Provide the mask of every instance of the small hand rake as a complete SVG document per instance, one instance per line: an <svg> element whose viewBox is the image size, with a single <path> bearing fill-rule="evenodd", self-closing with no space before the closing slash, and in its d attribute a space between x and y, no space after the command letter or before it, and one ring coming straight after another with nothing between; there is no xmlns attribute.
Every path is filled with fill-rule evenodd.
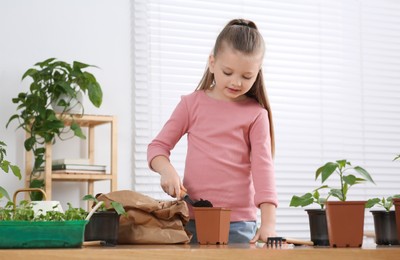
<svg viewBox="0 0 400 260"><path fill-rule="evenodd" d="M315 244L311 241L308 241L290 238L278 237L268 237L267 241L266 243L267 247L280 247L282 246L282 242L284 242L288 244L301 245L313 246Z"/></svg>

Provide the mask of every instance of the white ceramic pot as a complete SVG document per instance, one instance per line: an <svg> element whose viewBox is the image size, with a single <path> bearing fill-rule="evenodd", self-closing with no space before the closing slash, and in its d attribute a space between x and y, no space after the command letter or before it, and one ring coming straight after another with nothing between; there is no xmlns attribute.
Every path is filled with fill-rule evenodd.
<svg viewBox="0 0 400 260"><path fill-rule="evenodd" d="M71 106L67 107L66 112L73 114L81 114L83 109L83 95L81 91L77 92L77 97L70 100L70 97L64 94L61 94L57 101L52 102L51 105L56 113L60 113L63 112L64 108L63 106L59 106L57 105L59 101L63 99L63 100L68 103L69 101Z"/></svg>

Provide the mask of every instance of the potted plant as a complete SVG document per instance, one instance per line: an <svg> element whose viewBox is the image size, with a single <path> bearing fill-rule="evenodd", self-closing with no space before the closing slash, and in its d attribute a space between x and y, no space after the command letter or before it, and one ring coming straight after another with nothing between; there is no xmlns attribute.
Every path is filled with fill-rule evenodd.
<svg viewBox="0 0 400 260"><path fill-rule="evenodd" d="M55 211L49 211L44 214L35 214L32 203L22 200L18 205L16 202L16 196L19 191L29 191L33 189L22 189L16 191L14 195L13 202L9 200L5 206L0 208L0 248L47 248L80 247L83 243L83 235L85 226L88 221L86 220L88 213L84 210L80 208L74 208L69 204L69 208L65 212ZM39 191L44 192L43 190L37 189Z"/></svg>
<svg viewBox="0 0 400 260"><path fill-rule="evenodd" d="M111 209L107 209L103 201L99 201L95 196L89 194L83 197L83 200L88 201L92 201L95 203L94 206L101 202L101 204L91 217L86 227L85 232L85 241L104 241L104 245L109 246L115 246L118 240L119 224L120 215L128 216L124 209L121 203L114 201L110 203Z"/></svg>
<svg viewBox="0 0 400 260"><path fill-rule="evenodd" d="M16 178L17 177L20 181L22 176L21 175L19 167L10 163L9 161L5 159L6 153L6 146L7 146L4 142L0 141L0 167L5 173L9 173L10 168ZM10 197L8 193L4 188L0 186L0 200L2 197L6 197L9 201L10 199Z"/></svg>
<svg viewBox="0 0 400 260"><path fill-rule="evenodd" d="M314 204L318 205L319 209L311 208L305 210L308 214L310 233L310 237L313 242L315 246L329 246L329 239L327 225L326 217L325 204L330 195L328 193L327 197L321 197L320 190L324 189L328 187L327 185L324 185L312 191L301 196L293 196L290 202L290 207L305 207Z"/></svg>
<svg viewBox="0 0 400 260"><path fill-rule="evenodd" d="M315 179L321 178L321 183L323 184L331 177L333 173L336 173L339 178L338 183L338 187L334 187L328 186L329 190L329 196L337 198L340 201L326 201L326 213L330 246L333 247L361 247L362 245L363 236L365 201L348 201L347 196L349 189L353 186L357 184L368 182L374 183L373 179L365 169L359 166L352 166L350 162L344 159L333 162L328 162L316 170ZM347 172L351 170L354 174Z"/></svg>
<svg viewBox="0 0 400 260"><path fill-rule="evenodd" d="M400 199L400 193L386 198L385 197L381 198L373 198L368 200L366 204L366 208L371 208L377 205L385 209L383 210L370 210L373 215L375 232L375 241L377 245L395 245L399 244L397 233L395 211L390 209L393 207L393 199Z"/></svg>
<svg viewBox="0 0 400 260"><path fill-rule="evenodd" d="M197 238L199 244L228 244L229 236L230 224L230 220L231 210L226 208L214 207L193 207L195 222Z"/></svg>
<svg viewBox="0 0 400 260"><path fill-rule="evenodd" d="M86 138L79 125L72 120L72 124L67 128L63 121L68 117L74 118L71 112L71 105L82 106L81 114L83 114L83 104L75 99L82 94L88 94L90 102L97 108L102 104L102 90L94 75L86 71L87 68L94 66L75 61L71 64L63 61L59 61L53 58L37 63L23 74L22 81L29 76L32 80L28 92L20 92L17 97L12 99L12 102L18 105L17 110L19 113L12 115L7 123L6 128L14 120L18 121L18 128L22 128L28 133L28 137L24 143L25 151L32 151L34 156L34 163L30 183L30 187L40 188L44 188L44 181L40 176L42 171L38 171L44 162L45 148L46 143L54 143L57 137L62 140L76 136L82 138ZM34 200L41 200L41 193L31 193L35 196ZM52 105L55 105L62 110L55 111ZM72 130L72 136L65 135Z"/></svg>

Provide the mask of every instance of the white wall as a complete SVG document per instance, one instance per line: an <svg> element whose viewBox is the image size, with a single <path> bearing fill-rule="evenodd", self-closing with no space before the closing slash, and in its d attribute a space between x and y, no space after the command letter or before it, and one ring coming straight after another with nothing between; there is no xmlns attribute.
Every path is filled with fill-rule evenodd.
<svg viewBox="0 0 400 260"><path fill-rule="evenodd" d="M10 100L19 93L28 89L29 80L21 81L21 77L25 71L37 62L53 57L69 62L76 60L101 67L89 70L95 75L102 86L104 96L102 105L98 110L88 102L85 103L85 112L89 114L103 114L116 115L118 119L118 189L131 189L132 185L131 168L131 91L130 38L130 5L129 0L112 1L108 0L0 0L0 112L0 139L7 143L7 159L24 169L24 151L23 144L24 134L21 129L16 131L16 122L12 124L6 130L5 126L10 116L16 112L16 105ZM53 199L61 201L64 207L67 202L71 202L76 207L79 203L80 199L86 192L86 185L78 183L56 183L53 187ZM12 194L17 189L23 187L23 181L18 181L13 175L0 173L0 185L4 187ZM108 192L109 183L103 182L95 185L95 192ZM60 146L71 148L80 142L76 140L71 142L56 143ZM95 138L102 139L106 133L101 132ZM106 155L99 154L99 159ZM97 143L102 147L102 142Z"/></svg>

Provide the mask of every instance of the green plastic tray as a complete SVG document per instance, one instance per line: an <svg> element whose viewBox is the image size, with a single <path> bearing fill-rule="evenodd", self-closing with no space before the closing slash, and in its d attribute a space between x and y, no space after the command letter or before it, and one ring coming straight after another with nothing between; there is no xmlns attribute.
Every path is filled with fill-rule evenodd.
<svg viewBox="0 0 400 260"><path fill-rule="evenodd" d="M21 221L0 221L0 248L72 248L81 247L83 242L85 226L89 221L84 220L77 221L41 221L37 222Z"/></svg>

